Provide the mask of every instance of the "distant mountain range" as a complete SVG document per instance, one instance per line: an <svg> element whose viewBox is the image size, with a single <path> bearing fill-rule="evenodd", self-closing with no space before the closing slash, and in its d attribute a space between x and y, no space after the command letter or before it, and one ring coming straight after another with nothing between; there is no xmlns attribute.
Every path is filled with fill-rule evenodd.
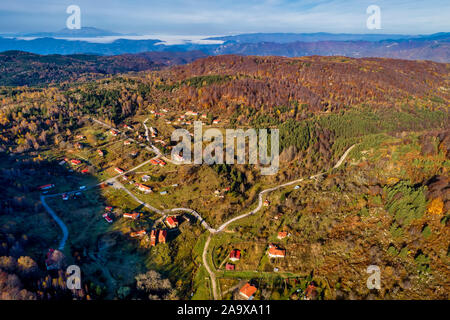
<svg viewBox="0 0 450 320"><path fill-rule="evenodd" d="M133 40L119 39L109 43L98 43L76 40L66 40L47 37L45 38L39 38L32 40L23 40L7 38L0 38L0 51L19 50L39 54L87 54L114 55L128 53L135 53L153 51L188 51L186 50L168 50L170 49L155 44L162 42L159 40Z"/></svg>
<svg viewBox="0 0 450 320"><path fill-rule="evenodd" d="M77 54L81 53L105 55L118 55L126 53L155 52L174 52L201 51L207 55L233 54L248 55L274 55L290 57L316 55L322 55L326 56L339 55L351 57L383 57L418 60L431 60L439 62L450 62L450 33L438 33L430 35L418 35L366 34L343 34L315 33L307 34L279 33L269 34L265 33L247 34L232 36L205 38L209 40L222 40L222 44L205 44L187 43L175 45L166 45L159 39L142 40L120 39L107 43L102 43L65 39L55 39L54 35L70 34L73 30L63 30L50 37L37 38L32 40L26 40L14 38L0 38L0 51L15 50L25 51L40 54ZM114 34L104 30L86 28L83 32L85 38L89 34L97 37ZM80 33L76 37L83 37Z"/></svg>
<svg viewBox="0 0 450 320"><path fill-rule="evenodd" d="M412 35L390 34L337 34L320 32L318 33L258 33L242 34L230 36L214 37L206 38L210 40L220 40L228 42L243 43L249 43L270 42L279 43L302 42L333 41L370 41L393 40L397 40L419 38L429 38L432 36L440 35L442 34L428 35Z"/></svg>
<svg viewBox="0 0 450 320"><path fill-rule="evenodd" d="M10 35L8 36L13 37L25 37L23 38L32 37L42 38L46 37L65 38L69 38L73 37L75 38L80 37L84 38L93 37L116 36L121 36L123 34L105 30L92 27L83 27L80 29L71 29L65 28L55 32L48 32L26 33L21 33Z"/></svg>
<svg viewBox="0 0 450 320"><path fill-rule="evenodd" d="M344 56L357 58L368 57L379 57L403 59L416 60L429 60L439 62L450 62L450 43L448 38L440 40L410 39L374 41L328 41L306 42L278 43L269 42L249 43L240 43L228 42L215 49L212 54L216 55L223 54L232 54L293 57L318 55L325 56Z"/></svg>

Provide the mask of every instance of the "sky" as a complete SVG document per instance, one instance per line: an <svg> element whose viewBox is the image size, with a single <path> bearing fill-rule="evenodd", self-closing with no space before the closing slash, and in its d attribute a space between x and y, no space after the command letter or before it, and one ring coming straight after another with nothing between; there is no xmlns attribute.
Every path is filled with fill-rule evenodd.
<svg viewBox="0 0 450 320"><path fill-rule="evenodd" d="M0 33L56 31L65 27L68 16L65 9L70 5L78 5L81 9L81 27L94 27L122 33L183 35L223 35L260 32L289 32L298 33L305 32L362 33L426 34L450 31L450 0L444 0L305 0L126 0L0 0ZM365 22L369 16L366 12L368 5L378 5L381 10L381 30L368 30Z"/></svg>

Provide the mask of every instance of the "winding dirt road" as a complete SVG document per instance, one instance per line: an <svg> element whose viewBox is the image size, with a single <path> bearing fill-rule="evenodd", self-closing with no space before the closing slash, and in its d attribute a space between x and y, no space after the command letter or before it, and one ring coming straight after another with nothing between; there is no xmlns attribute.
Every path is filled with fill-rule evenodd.
<svg viewBox="0 0 450 320"><path fill-rule="evenodd" d="M211 268L208 263L207 259L207 255L208 249L212 236L224 230L227 226L236 221L257 213L261 209L263 205L263 196L268 193L303 181L305 178L301 178L270 188L266 189L260 192L258 198L258 205L256 208L249 212L233 218L224 223L216 229L212 231L210 230L211 233L208 238L206 242L202 253L202 257L203 263L210 277L213 291L213 296L215 300L220 300L220 295L217 290L217 286L215 272ZM350 146L341 157L333 168L334 169L338 168L344 161L348 155L355 145ZM325 174L327 172L324 172L311 176L310 179L316 178Z"/></svg>
<svg viewBox="0 0 450 320"><path fill-rule="evenodd" d="M41 202L46 210L61 229L63 234L62 240L61 238L58 249L61 251L63 250L66 242L68 238L69 234L67 226L64 223L48 205L45 200L46 196L41 195L40 198Z"/></svg>
<svg viewBox="0 0 450 320"><path fill-rule="evenodd" d="M210 233L204 247L202 254L202 261L210 277L214 300L220 300L220 295L217 289L217 285L215 273L208 264L207 257L209 245L211 240L214 235L221 232L232 223L256 213L262 208L264 195L273 191L302 182L304 178L297 179L271 188L266 189L260 192L258 196L258 204L256 208L247 213L235 217L225 222L216 229L212 228L203 218L199 213L192 209L188 208L176 208L164 210L160 210L142 201L115 179L121 176L133 171L147 164L151 161L149 160L123 173L82 190L77 190L68 192L64 192L68 194L83 191L96 187L105 182L116 184L128 194L137 202L143 205L149 209L162 215L162 220L171 212L185 211L196 217L202 226ZM69 234L67 227L51 208L45 203L45 198L50 197L60 196L64 193L62 193L45 196L41 194L41 201L44 207L59 226L63 233L63 237L60 242L59 247L60 250L64 249L65 244L68 238ZM133 139L129 139L157 154L155 158L162 157L162 152L151 143L148 134L148 129L145 123L149 119L145 119L144 123L146 139L150 143L151 147L141 144ZM355 145L351 145L345 152L337 162L333 168L335 169L342 165L348 155ZM105 123L95 119L90 119L95 122L109 128L115 128ZM315 179L327 172L323 172L309 177L309 179Z"/></svg>

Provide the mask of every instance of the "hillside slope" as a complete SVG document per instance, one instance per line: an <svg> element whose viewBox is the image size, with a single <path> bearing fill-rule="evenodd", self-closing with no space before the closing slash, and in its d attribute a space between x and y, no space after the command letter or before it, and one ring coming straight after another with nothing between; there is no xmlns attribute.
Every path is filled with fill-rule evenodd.
<svg viewBox="0 0 450 320"><path fill-rule="evenodd" d="M151 247L149 238L131 239L131 232L149 231L164 223L155 209L188 208L194 210L214 228L254 209L261 191L293 181L297 184L264 195L269 202L258 213L231 223L223 233L213 239L209 250L223 298L234 298L229 289L241 280L258 282L257 299L301 299L307 287L314 282L320 299L449 299L448 268L450 190L448 178L450 148L449 65L431 62L372 58L318 57L295 58L229 56L201 58L187 65L118 75L43 88L0 87L0 184L6 186L0 197L0 242L9 242L0 252L0 282L15 271L21 256L30 256L42 271L22 283L24 289L33 293L36 283L46 276L43 253L60 241L59 230L40 204L39 185L54 184L49 194L65 193L87 185L80 197L66 200L59 196L48 199L48 204L68 226L67 259L82 268L90 299L123 298L120 288L129 287L129 298L149 298L136 285L140 275L150 269L165 275L176 290L172 295L161 294L158 298L209 299L210 285L203 268L202 253L207 234L193 217L180 218L180 228L171 231L167 242ZM145 148L145 125L157 129L154 142L169 161L172 134L176 128L192 131L195 120L202 121L204 128L278 128L280 132L280 169L274 176L262 176L258 165L176 165L168 161L163 166L145 163L156 154ZM367 290L367 265L379 265L382 271L382 291ZM97 189L88 187L116 176L119 168L128 173L119 189L102 184ZM243 253L234 270L224 270L224 263L232 249L239 249ZM272 259L266 255L268 243L275 243L286 251L285 259ZM49 288L35 298L53 299L64 295ZM331 169L347 148L356 145L339 168ZM109 224L103 219L106 205L114 207L113 223ZM136 188L147 174L146 183L154 192L145 193ZM123 213L141 212L142 217L135 221L123 218ZM6 297L19 296L17 287L8 289ZM278 232L289 234L283 239L277 237ZM109 124L122 133L115 135ZM143 207L132 196L151 207Z"/></svg>
<svg viewBox="0 0 450 320"><path fill-rule="evenodd" d="M170 87L178 90L179 106L197 105L205 108L221 106L229 111L240 104L259 109L272 108L276 106L286 106L297 104L307 111L331 111L340 110L355 104L366 103L375 106L391 105L395 101L406 100L410 97L421 99L449 100L448 87L449 65L426 61L415 61L375 58L354 59L343 57L322 57L318 56L298 58L266 57L227 55L202 59L185 66L174 67L169 72L171 77L167 81L179 81ZM201 93L196 91L201 87Z"/></svg>
<svg viewBox="0 0 450 320"><path fill-rule="evenodd" d="M110 74L123 73L132 71L155 70L163 67L187 63L206 55L198 51L184 52L150 52L135 54L126 54L115 56L104 56L81 54L62 56L64 55L40 55L18 51L7 51L0 54L0 85L11 86L19 86L26 85L30 86L47 84L52 83L59 83L65 81L74 81L82 79L95 79Z"/></svg>

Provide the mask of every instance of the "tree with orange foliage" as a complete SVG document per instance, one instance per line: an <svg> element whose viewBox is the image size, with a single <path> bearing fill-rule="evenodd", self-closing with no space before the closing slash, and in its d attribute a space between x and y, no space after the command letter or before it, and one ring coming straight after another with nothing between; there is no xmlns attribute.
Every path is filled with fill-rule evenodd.
<svg viewBox="0 0 450 320"><path fill-rule="evenodd" d="M439 215L443 213L444 205L444 204L441 198L434 198L428 206L428 211L429 213Z"/></svg>

